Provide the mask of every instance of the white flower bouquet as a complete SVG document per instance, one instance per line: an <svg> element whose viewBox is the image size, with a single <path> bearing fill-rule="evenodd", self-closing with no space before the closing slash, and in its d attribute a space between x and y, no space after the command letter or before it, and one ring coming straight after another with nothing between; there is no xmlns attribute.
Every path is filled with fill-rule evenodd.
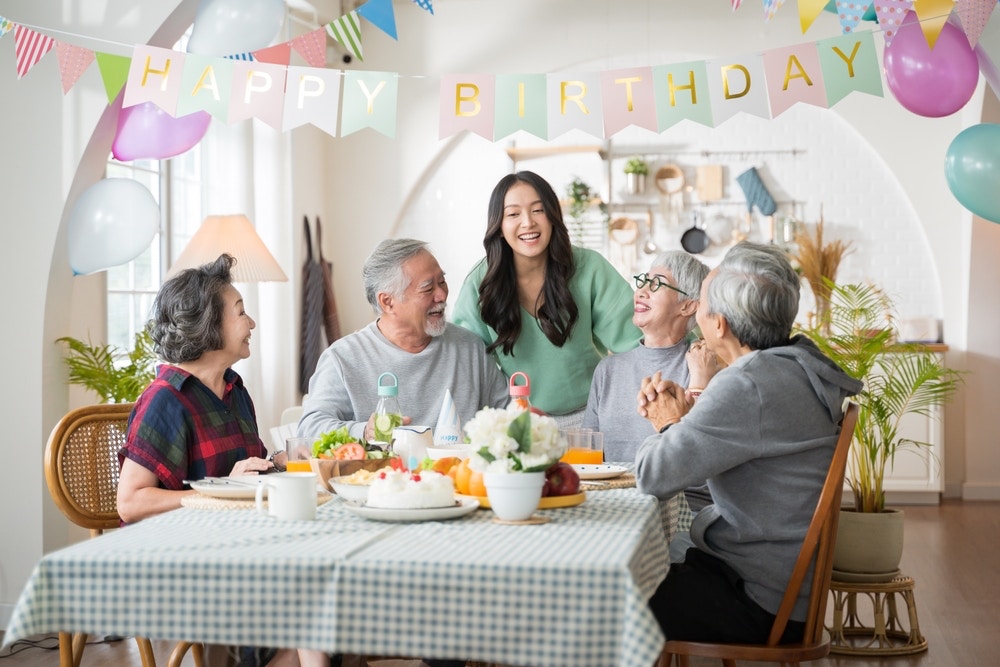
<svg viewBox="0 0 1000 667"><path fill-rule="evenodd" d="M565 453L566 444L559 431L557 423L553 418L536 414L511 405L507 409L483 408L464 427L467 441L478 448L470 458L469 467L480 472L534 472L543 471L558 460Z"/></svg>

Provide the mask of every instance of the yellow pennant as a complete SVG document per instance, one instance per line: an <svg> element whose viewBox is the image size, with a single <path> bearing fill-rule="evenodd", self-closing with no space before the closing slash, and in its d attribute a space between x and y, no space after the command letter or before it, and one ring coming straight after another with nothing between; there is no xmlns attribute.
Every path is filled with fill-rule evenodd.
<svg viewBox="0 0 1000 667"><path fill-rule="evenodd" d="M926 41L932 50L955 4L955 0L914 0L913 7L921 26Z"/></svg>
<svg viewBox="0 0 1000 667"><path fill-rule="evenodd" d="M815 20L822 12L828 3L827 0L798 0L799 16L803 35Z"/></svg>

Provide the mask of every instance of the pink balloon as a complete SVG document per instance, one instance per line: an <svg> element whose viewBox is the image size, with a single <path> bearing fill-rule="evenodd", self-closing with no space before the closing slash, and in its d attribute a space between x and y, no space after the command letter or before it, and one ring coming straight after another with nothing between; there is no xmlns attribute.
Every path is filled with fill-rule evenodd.
<svg viewBox="0 0 1000 667"><path fill-rule="evenodd" d="M883 61L888 86L898 101L911 112L928 117L943 117L958 111L970 100L978 84L979 66L976 54L962 30L949 22L944 25L932 50L928 45L914 11L909 11L889 45L884 48Z"/></svg>
<svg viewBox="0 0 1000 667"><path fill-rule="evenodd" d="M211 121L211 115L203 110L180 117L173 117L151 102L145 102L140 104L122 109L119 114L116 135L112 145L112 152L115 158L121 161L128 161L145 158L156 159L166 159L185 152L197 144L205 134Z"/></svg>

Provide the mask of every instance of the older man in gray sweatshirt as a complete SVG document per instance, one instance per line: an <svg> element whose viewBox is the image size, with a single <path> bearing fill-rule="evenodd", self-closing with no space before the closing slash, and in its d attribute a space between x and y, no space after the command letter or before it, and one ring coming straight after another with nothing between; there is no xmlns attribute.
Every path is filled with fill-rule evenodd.
<svg viewBox="0 0 1000 667"><path fill-rule="evenodd" d="M696 319L708 346L729 366L713 377L697 403L689 403L681 387L656 375L643 379L638 408L658 433L645 439L636 455L637 486L643 491L664 499L706 478L714 502L697 513L690 531L695 547L689 550L683 563L674 564L649 603L668 638L693 641L764 642L767 637L817 502L833 454L845 399L861 391L862 383L846 374L804 337L790 337L799 302L799 280L783 253L774 247L745 243L735 245L704 281ZM800 641L809 591L808 581L799 595L784 642Z"/></svg>

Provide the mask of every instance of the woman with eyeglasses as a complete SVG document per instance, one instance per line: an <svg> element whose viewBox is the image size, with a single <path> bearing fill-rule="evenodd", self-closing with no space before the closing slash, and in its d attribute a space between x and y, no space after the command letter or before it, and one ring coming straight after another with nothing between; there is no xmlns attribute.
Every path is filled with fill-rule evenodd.
<svg viewBox="0 0 1000 667"><path fill-rule="evenodd" d="M619 353L635 348L642 334L631 322L631 287L604 257L592 250L571 245L558 198L549 183L533 172L523 171L503 177L493 189L488 206L487 228L483 243L487 255L467 275L454 308L453 321L478 334L507 376L520 370L531 378L531 404L556 418L562 428L580 426L592 376L597 363L610 352Z"/></svg>
<svg viewBox="0 0 1000 667"><path fill-rule="evenodd" d="M636 389L644 378L656 372L697 394L718 369L713 356L699 339L692 342L701 283L710 270L701 261L683 251L662 252L654 258L648 271L634 277L636 289L630 301L632 306L631 321L642 331L643 337L638 347L630 351L604 358L595 369L582 426L604 432L605 461L633 461L640 444L649 434L649 424L634 410Z"/></svg>

